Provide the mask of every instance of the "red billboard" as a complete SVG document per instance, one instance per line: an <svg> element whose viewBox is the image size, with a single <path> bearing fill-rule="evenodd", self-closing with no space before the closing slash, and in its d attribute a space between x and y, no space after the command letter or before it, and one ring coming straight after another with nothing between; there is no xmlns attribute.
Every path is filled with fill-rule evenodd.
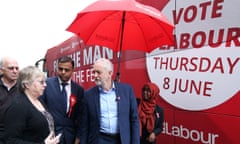
<svg viewBox="0 0 240 144"><path fill-rule="evenodd" d="M123 51L121 58L120 69L120 81L129 83L133 86L137 97L140 97L141 87L146 81L151 81L159 85L160 91L160 95L158 102L164 109L164 128L162 133L158 138L158 143L171 144L238 144L240 140L238 132L240 128L240 113L239 109L240 97L240 79L239 75L240 69L240 27L239 10L240 1L236 0L227 1L225 0L197 0L193 1L183 0L169 0L159 1L155 0L147 1L142 0L141 2L158 8L175 26L176 46L172 47L159 47L150 53L146 53L139 51ZM64 42L48 50L46 54L46 68L50 76L55 75L56 64L59 57L65 55L71 56L75 62L75 70L73 79L86 89L95 84L91 72L91 66L96 59L103 57L110 59L115 65L115 70L117 69L118 55L119 54L106 47L97 45L85 46L83 41L78 36L73 36Z"/></svg>

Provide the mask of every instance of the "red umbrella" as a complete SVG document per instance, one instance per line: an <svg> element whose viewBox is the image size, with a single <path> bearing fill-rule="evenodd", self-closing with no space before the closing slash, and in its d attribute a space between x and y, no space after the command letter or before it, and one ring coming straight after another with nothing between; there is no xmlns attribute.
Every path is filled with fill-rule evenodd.
<svg viewBox="0 0 240 144"><path fill-rule="evenodd" d="M139 3L133 0L100 0L95 2L88 6L80 12L72 23L67 29L67 30L76 34L81 37L84 41L86 45L98 45L105 46L114 50L120 52L119 61L120 65L120 58L122 50L139 50L149 52L158 47L164 45L173 45L174 43L173 32L174 26L162 15L160 11L152 7L145 5ZM119 74L119 66L118 67L118 76Z"/></svg>

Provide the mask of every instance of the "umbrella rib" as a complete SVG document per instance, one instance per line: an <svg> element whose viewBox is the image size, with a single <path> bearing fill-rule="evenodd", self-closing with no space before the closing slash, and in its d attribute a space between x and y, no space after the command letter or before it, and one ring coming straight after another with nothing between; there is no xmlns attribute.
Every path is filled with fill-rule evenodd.
<svg viewBox="0 0 240 144"><path fill-rule="evenodd" d="M95 27L95 28L92 29L95 30L90 33L95 33L97 30L97 28L100 24L101 26L101 22L102 24L106 18L107 19L116 13L116 11L109 11L109 14L103 17ZM88 40L92 38L91 37L87 37L89 38L85 40L87 41L85 42L90 41Z"/></svg>
<svg viewBox="0 0 240 144"><path fill-rule="evenodd" d="M138 22L138 18L136 18L136 17L132 15L132 16L139 27L142 25ZM144 37L145 46L146 45L148 45L146 41L146 37ZM140 29L142 33L143 36L144 34L144 33L142 29L140 27ZM129 12L129 14L130 14L130 13Z"/></svg>
<svg viewBox="0 0 240 144"><path fill-rule="evenodd" d="M171 37L173 36L170 36L168 32L167 32L165 28L164 30L163 22L162 22L157 23L161 26L160 27L164 32L167 36L167 38L168 38L170 42L171 40L174 44L173 40L174 41ZM155 21L157 20L155 19L151 18Z"/></svg>
<svg viewBox="0 0 240 144"><path fill-rule="evenodd" d="M171 37L173 36L169 35L169 34L165 28L164 27L166 26L163 26L163 22L151 16L148 16L150 19L158 25L160 26L158 27L162 29L163 32L164 30L164 34L165 33L168 40L173 42L173 44L174 44L173 40L174 41ZM132 16L135 20L135 21L140 28L140 24L141 25L138 21L139 18L136 18L136 17L132 15ZM147 42L146 37L144 37L144 41L147 46L149 44L146 42L146 40ZM140 29L143 35L144 35L144 33L142 29Z"/></svg>

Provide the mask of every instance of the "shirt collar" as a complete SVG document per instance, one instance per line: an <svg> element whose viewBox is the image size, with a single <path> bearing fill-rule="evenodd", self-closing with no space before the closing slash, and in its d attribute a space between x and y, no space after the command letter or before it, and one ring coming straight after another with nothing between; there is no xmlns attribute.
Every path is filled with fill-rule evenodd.
<svg viewBox="0 0 240 144"><path fill-rule="evenodd" d="M58 79L60 86L61 84L62 83L63 83L59 77ZM71 80L66 81L68 82L64 82L67 83L68 85L71 84Z"/></svg>
<svg viewBox="0 0 240 144"><path fill-rule="evenodd" d="M114 82L112 82L112 86L110 90L109 91L116 90L116 88ZM101 87L99 85L98 89L99 87L99 91L104 92L106 93L107 91L106 91Z"/></svg>

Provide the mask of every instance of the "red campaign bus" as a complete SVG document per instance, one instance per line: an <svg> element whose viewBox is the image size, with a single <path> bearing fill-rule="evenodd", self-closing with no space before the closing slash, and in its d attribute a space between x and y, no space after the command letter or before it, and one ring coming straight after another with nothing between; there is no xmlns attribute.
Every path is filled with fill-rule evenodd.
<svg viewBox="0 0 240 144"><path fill-rule="evenodd" d="M163 131L157 139L158 143L171 144L240 144L240 136L238 131L240 128L240 109L239 111L240 98L240 17L239 0L196 0L192 1L186 0L164 0L160 1L154 0L141 0L142 3L150 5L160 10L175 26L176 46L172 47L158 47L150 53L146 53L132 50L122 52L120 67L120 81L131 84L134 88L136 96L140 97L142 84L151 80L159 86L161 95L158 99L158 104L164 108L165 114ZM115 71L117 68L117 53L106 47L95 45L89 46L85 46L83 41L78 36L73 36L65 41L47 51L45 58L44 69L48 72L48 76L54 76L56 73L57 59L61 56L67 55L72 57L75 62L75 71L72 79L81 85L86 89L94 85L93 78L91 71L91 66L96 59L103 57L110 59L115 65Z"/></svg>

